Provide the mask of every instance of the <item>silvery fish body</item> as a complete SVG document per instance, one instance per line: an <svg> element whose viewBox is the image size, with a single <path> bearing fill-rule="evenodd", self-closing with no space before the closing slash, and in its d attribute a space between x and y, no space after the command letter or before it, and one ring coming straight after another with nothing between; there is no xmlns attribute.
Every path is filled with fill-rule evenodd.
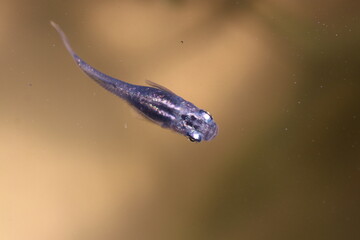
<svg viewBox="0 0 360 240"><path fill-rule="evenodd" d="M187 101L165 88L152 82L147 82L154 87L134 85L111 77L97 70L88 64L77 55L72 49L66 36L59 26L52 21L51 24L57 31L60 35L63 42L66 48L80 68L91 78L104 88L128 102L132 106L147 118L160 125L165 128L171 129L189 138L189 140L195 142L208 141L214 138L217 134L218 128L212 117L208 112L198 108L193 104Z"/></svg>

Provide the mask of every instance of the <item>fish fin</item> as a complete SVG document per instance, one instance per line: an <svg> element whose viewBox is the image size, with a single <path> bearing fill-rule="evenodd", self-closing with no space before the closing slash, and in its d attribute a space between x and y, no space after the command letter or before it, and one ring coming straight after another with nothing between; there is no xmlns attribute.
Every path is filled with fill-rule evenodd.
<svg viewBox="0 0 360 240"><path fill-rule="evenodd" d="M135 118L139 120L152 122L161 126L163 125L161 123L154 120L145 115L145 114L138 109L137 109L131 105L130 104L131 108L130 107L131 111L131 115Z"/></svg>
<svg viewBox="0 0 360 240"><path fill-rule="evenodd" d="M75 52L73 50L71 46L67 37L59 25L52 21L50 21L50 24L53 26L60 36L62 41L65 46L67 50L71 55L74 59L76 61L77 61L76 56L77 56Z"/></svg>
<svg viewBox="0 0 360 240"><path fill-rule="evenodd" d="M165 87L150 80L145 80L146 83L151 86L162 90L166 91L175 95L176 95L174 92Z"/></svg>
<svg viewBox="0 0 360 240"><path fill-rule="evenodd" d="M91 78L94 80L101 86L107 90L120 97L123 98L127 95L127 91L128 87L133 85L117 79L111 77L101 72L85 62L85 61L76 54L72 48L67 37L59 25L52 21L49 22L53 26L60 36L63 43L65 47L72 57L80 69Z"/></svg>

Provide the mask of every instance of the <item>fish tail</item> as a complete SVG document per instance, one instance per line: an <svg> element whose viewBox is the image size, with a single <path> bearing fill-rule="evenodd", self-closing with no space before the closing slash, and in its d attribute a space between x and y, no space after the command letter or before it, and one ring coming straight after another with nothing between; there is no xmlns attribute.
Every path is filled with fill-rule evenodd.
<svg viewBox="0 0 360 240"><path fill-rule="evenodd" d="M53 26L60 36L67 50L71 55L74 59L76 61L78 60L75 58L79 58L75 53L72 48L67 37L60 27L59 25L52 21L50 21L50 24Z"/></svg>
<svg viewBox="0 0 360 240"><path fill-rule="evenodd" d="M132 85L123 81L113 78L99 71L88 64L75 53L72 48L66 35L60 27L59 25L52 21L49 22L53 26L60 36L63 43L67 50L70 54L76 63L89 77L93 79L100 85L106 89L120 97L124 98L128 95L126 90Z"/></svg>

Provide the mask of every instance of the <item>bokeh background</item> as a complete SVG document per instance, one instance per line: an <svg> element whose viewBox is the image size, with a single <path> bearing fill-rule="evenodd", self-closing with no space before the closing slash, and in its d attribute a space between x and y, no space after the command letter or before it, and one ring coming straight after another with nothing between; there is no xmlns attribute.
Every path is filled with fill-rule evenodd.
<svg viewBox="0 0 360 240"><path fill-rule="evenodd" d="M0 17L0 240L142 239L360 239L360 179L359 122L360 4L354 0L302 1L280 0L215 0L89 1L1 0ZM167 87L186 99L211 112L219 126L219 134L212 142L193 144L181 136L142 119L126 103L102 89L78 69L64 48L57 34L49 23L50 19L59 24L67 34L76 52L91 65L112 76L140 85L147 79Z"/></svg>

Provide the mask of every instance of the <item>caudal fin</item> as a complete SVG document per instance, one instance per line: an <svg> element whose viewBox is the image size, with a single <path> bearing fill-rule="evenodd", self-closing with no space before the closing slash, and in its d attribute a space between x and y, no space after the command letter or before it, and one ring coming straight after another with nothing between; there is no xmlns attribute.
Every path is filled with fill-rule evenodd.
<svg viewBox="0 0 360 240"><path fill-rule="evenodd" d="M60 27L59 25L52 21L50 21L50 23L55 29L59 34L67 50L71 55L74 59L76 61L78 57L77 56L73 50L71 46L67 37Z"/></svg>

